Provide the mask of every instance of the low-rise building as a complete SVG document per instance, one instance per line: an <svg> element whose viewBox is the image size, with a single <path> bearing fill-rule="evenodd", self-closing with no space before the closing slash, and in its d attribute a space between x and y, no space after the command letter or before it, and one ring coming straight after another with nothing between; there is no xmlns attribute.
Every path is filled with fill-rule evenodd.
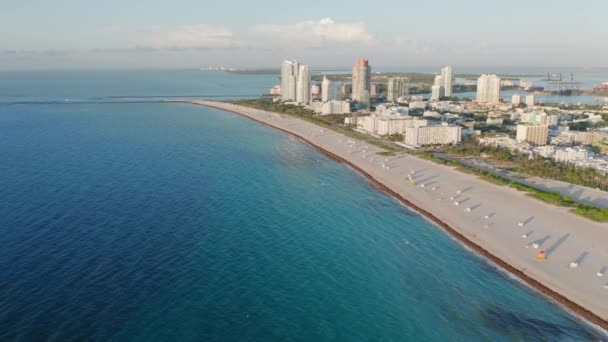
<svg viewBox="0 0 608 342"><path fill-rule="evenodd" d="M279 85L275 85L274 87L270 88L269 93L271 95L276 96L280 96L281 94L281 86Z"/></svg>
<svg viewBox="0 0 608 342"><path fill-rule="evenodd" d="M535 96L534 94L530 94L526 96L526 105L527 107L531 107L535 106Z"/></svg>
<svg viewBox="0 0 608 342"><path fill-rule="evenodd" d="M536 145L546 145L548 137L548 125L527 125L521 124L517 125L516 136L516 140L529 142Z"/></svg>
<svg viewBox="0 0 608 342"><path fill-rule="evenodd" d="M342 114L347 114L351 113L350 102L346 101L337 101L319 102L317 101L312 103L312 108L314 112L321 115Z"/></svg>
<svg viewBox="0 0 608 342"><path fill-rule="evenodd" d="M499 117L489 117L486 119L486 123L487 125L496 126L502 126L504 122L504 119Z"/></svg>
<svg viewBox="0 0 608 342"><path fill-rule="evenodd" d="M416 127L428 125L428 121L423 119L419 119L415 117L396 115L379 115L373 114L371 115L357 118L357 128L370 133L381 135L403 134L408 127Z"/></svg>
<svg viewBox="0 0 608 342"><path fill-rule="evenodd" d="M436 126L410 127L405 129L405 136L404 140L405 144L415 147L418 147L426 145L435 145L456 144L460 142L462 138L462 128L459 126L454 126L446 124Z"/></svg>
<svg viewBox="0 0 608 342"><path fill-rule="evenodd" d="M519 106L521 103L521 95L519 94L513 94L512 97L512 105L517 106Z"/></svg>

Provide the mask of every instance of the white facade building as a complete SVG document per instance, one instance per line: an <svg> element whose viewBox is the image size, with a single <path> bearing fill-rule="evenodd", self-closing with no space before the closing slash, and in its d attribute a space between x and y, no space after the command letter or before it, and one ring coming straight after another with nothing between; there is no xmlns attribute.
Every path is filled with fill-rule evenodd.
<svg viewBox="0 0 608 342"><path fill-rule="evenodd" d="M336 82L330 81L325 75L321 85L321 91L322 95L321 98L322 102L336 101L341 99L341 93L340 85Z"/></svg>
<svg viewBox="0 0 608 342"><path fill-rule="evenodd" d="M443 124L440 126L432 126L414 127L406 128L404 142L408 145L415 147L427 145L435 145L456 144L460 142L462 138L462 128L459 126L451 126L447 124Z"/></svg>
<svg viewBox="0 0 608 342"><path fill-rule="evenodd" d="M444 96L447 97L451 97L453 94L453 70L451 66L447 66L443 68L442 67L441 73L443 92Z"/></svg>
<svg viewBox="0 0 608 342"><path fill-rule="evenodd" d="M397 102L399 98L409 95L409 79L404 77L399 77L397 78L389 78L387 85L387 101L392 102Z"/></svg>
<svg viewBox="0 0 608 342"><path fill-rule="evenodd" d="M540 124L545 125L554 126L558 125L559 121L559 115L549 115L543 112L539 113L535 111L533 112L521 113L520 118L522 123L536 124Z"/></svg>
<svg viewBox="0 0 608 342"><path fill-rule="evenodd" d="M559 162L575 163L575 161L589 158L589 152L587 149L578 147L579 148L572 148L556 149L554 159Z"/></svg>
<svg viewBox="0 0 608 342"><path fill-rule="evenodd" d="M444 98L444 89L443 85L444 85L443 79L441 75L436 75L435 77L433 86L431 88L432 91L430 100L433 101L439 101L443 96Z"/></svg>
<svg viewBox="0 0 608 342"><path fill-rule="evenodd" d="M548 137L548 125L525 125L521 124L517 125L516 136L516 140L529 142L536 145L546 145Z"/></svg>
<svg viewBox="0 0 608 342"><path fill-rule="evenodd" d="M309 69L307 65L300 65L297 79L296 94L296 103L307 104L311 102L311 79Z"/></svg>
<svg viewBox="0 0 608 342"><path fill-rule="evenodd" d="M531 107L535 106L535 96L534 94L530 94L526 96L526 106Z"/></svg>
<svg viewBox="0 0 608 342"><path fill-rule="evenodd" d="M350 106L350 102L346 101L341 101L331 100L333 101L324 102L322 103L320 113L321 115L342 114L347 114L351 113Z"/></svg>
<svg viewBox="0 0 608 342"><path fill-rule="evenodd" d="M296 60L289 61L287 60L282 62L281 77L281 99L284 101L296 101L296 93L297 79L299 71L299 64Z"/></svg>
<svg viewBox="0 0 608 342"><path fill-rule="evenodd" d="M494 74L490 75L484 74L479 77L477 84L477 88L476 101L480 103L498 104L500 101L500 84L501 78Z"/></svg>
<svg viewBox="0 0 608 342"><path fill-rule="evenodd" d="M511 101L514 106L519 106L521 103L521 95L519 94L513 94L512 97L512 101Z"/></svg>
<svg viewBox="0 0 608 342"><path fill-rule="evenodd" d="M357 118L357 128L373 134L384 135L403 134L408 127L419 127L428 125L428 121L426 120L413 117L397 115L379 115L373 114L371 115Z"/></svg>

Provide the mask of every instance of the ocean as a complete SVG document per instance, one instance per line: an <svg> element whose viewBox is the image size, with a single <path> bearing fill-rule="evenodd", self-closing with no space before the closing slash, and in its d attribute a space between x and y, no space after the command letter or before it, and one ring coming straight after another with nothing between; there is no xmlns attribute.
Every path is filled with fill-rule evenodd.
<svg viewBox="0 0 608 342"><path fill-rule="evenodd" d="M362 175L326 156L296 138L234 114L199 106L153 102L160 97L232 98L257 96L276 82L275 76L250 76L188 71L58 71L0 73L0 246L0 340L223 341L414 341L534 340L563 341L598 340L606 337L585 323L469 251L441 230L370 184Z"/></svg>

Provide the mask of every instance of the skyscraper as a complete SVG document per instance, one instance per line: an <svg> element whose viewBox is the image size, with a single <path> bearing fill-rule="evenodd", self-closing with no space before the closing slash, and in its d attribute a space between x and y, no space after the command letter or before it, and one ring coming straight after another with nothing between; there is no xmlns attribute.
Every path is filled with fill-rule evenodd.
<svg viewBox="0 0 608 342"><path fill-rule="evenodd" d="M340 90L337 83L329 80L325 75L321 85L322 91L321 89L322 97L321 95L322 102L326 102L331 101L340 100Z"/></svg>
<svg viewBox="0 0 608 342"><path fill-rule="evenodd" d="M387 100L391 102L396 102L400 98L409 94L409 79L404 77L398 77L394 78L389 78L387 85Z"/></svg>
<svg viewBox="0 0 608 342"><path fill-rule="evenodd" d="M443 68L442 67L441 74L442 79L443 85L442 83L443 89L443 93L445 97L451 97L453 93L453 70L451 66L447 66Z"/></svg>
<svg viewBox="0 0 608 342"><path fill-rule="evenodd" d="M435 101L439 101L443 96L444 98L444 91L443 84L444 86L443 77L439 75L436 75L434 80L434 84L431 89L432 91L430 100Z"/></svg>
<svg viewBox="0 0 608 342"><path fill-rule="evenodd" d="M368 97L371 92L371 67L367 59L358 59L353 67L352 80L352 99L356 101L362 101L365 91L367 91Z"/></svg>
<svg viewBox="0 0 608 342"><path fill-rule="evenodd" d="M282 62L281 79L281 99L284 101L296 101L296 86L297 77L299 70L299 63L294 60L290 61L286 60Z"/></svg>
<svg viewBox="0 0 608 342"><path fill-rule="evenodd" d="M296 85L296 102L304 104L310 103L311 97L311 79L308 65L300 65L299 68Z"/></svg>
<svg viewBox="0 0 608 342"><path fill-rule="evenodd" d="M501 79L496 75L482 74L479 78L477 84L477 90L476 101L480 103L484 103L497 104L500 102L500 83Z"/></svg>

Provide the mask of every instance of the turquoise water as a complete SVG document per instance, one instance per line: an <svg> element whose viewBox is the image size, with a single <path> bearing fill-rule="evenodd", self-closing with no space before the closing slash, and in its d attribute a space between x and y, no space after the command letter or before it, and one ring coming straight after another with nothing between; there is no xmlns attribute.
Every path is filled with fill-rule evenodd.
<svg viewBox="0 0 608 342"><path fill-rule="evenodd" d="M30 98L22 95L25 103L6 102L0 106L0 215L0 294L0 340L77 340L308 341L414 340L418 341L529 340L597 340L602 336L552 303L503 274L467 250L444 233L385 194L377 191L360 175L295 138L233 114L191 105L150 103L114 104L99 102L72 104L28 102ZM229 95L209 81L204 87L215 96ZM95 97L95 86L81 87L77 95ZM64 89L47 96L51 101L74 92ZM118 96L114 92L101 90L102 96ZM245 89L231 89L232 94L247 93ZM222 80L237 87L238 79Z"/></svg>

